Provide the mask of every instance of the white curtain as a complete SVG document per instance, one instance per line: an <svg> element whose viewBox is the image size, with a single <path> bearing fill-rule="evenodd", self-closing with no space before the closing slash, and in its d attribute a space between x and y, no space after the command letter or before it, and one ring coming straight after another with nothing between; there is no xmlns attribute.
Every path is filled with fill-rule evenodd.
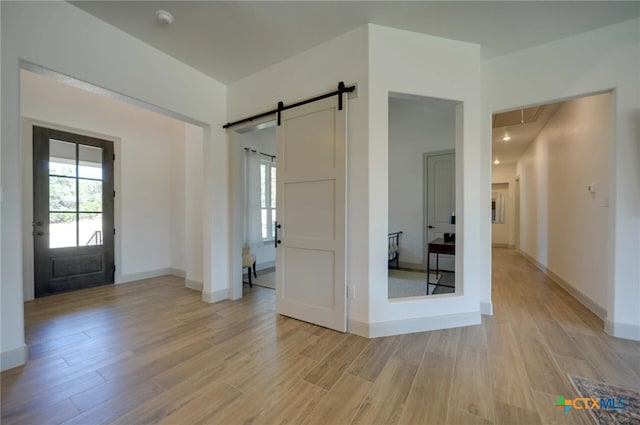
<svg viewBox="0 0 640 425"><path fill-rule="evenodd" d="M244 174L245 178L244 191L244 204L245 208L244 227L244 245L251 247L253 252L256 252L262 242L261 203L261 187L260 164L260 154L254 150L249 149L244 151Z"/></svg>

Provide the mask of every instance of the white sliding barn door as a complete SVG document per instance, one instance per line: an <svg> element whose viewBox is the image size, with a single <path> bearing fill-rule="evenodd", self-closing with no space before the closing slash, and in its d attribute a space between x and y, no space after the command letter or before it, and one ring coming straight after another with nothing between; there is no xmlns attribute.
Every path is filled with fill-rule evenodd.
<svg viewBox="0 0 640 425"><path fill-rule="evenodd" d="M338 111L338 98L336 96L282 112L281 125L277 127L277 206L278 238L281 242L276 249L276 310L280 314L344 332L346 330L346 95L343 103L343 109Z"/></svg>

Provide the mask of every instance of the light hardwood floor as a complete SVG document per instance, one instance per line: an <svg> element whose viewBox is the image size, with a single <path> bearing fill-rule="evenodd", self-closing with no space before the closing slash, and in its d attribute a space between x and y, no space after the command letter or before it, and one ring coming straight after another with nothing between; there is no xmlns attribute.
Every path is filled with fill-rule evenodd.
<svg viewBox="0 0 640 425"><path fill-rule="evenodd" d="M640 343L606 336L601 321L512 250L494 249L493 280L494 317L483 317L483 325L376 339L345 335L274 314L274 291L254 286L241 301L204 304L198 292L184 288L179 278L165 277L49 297L25 304L26 335L30 357L28 365L2 373L2 424L96 424L100 423L231 424L528 424L551 423L588 424L592 421L584 411L573 410L565 414L553 406L558 396L576 397L566 372L640 390Z"/></svg>

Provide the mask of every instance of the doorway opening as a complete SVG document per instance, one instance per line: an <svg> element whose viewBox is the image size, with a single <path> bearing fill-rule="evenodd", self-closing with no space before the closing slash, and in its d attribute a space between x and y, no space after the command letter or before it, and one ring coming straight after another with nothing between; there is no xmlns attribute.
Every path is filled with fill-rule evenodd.
<svg viewBox="0 0 640 425"><path fill-rule="evenodd" d="M494 248L514 249L601 318L605 317L609 290L604 282L609 282L609 238L611 222L609 203L613 145L613 94L608 92L535 106L527 106L494 114L492 118L492 243ZM499 271L499 265L494 263L494 270Z"/></svg>
<svg viewBox="0 0 640 425"><path fill-rule="evenodd" d="M456 199L459 194L456 162L456 145L461 136L461 103L456 101L404 94L390 93L389 98L389 216L388 225L389 241L389 261L388 284L388 299L420 297L443 294L453 294L462 289L456 283L456 260L455 256L456 224ZM392 236L397 232L400 236L392 240Z"/></svg>
<svg viewBox="0 0 640 425"><path fill-rule="evenodd" d="M233 208L236 218L233 224L234 248L238 253L233 265L234 275L232 296L235 300L243 295L242 267L241 246L247 243L247 237L261 218L260 237L248 239L263 251L272 241L275 252L275 293L276 313L343 332L347 328L346 243L346 188L347 104L342 91L316 97L279 112L275 129L276 165L263 161L260 165L264 177L261 194L256 190L249 190L249 196L241 196L253 185L243 174L242 164L259 163L258 155L273 157L263 152L264 147L243 149L241 141L243 134L252 130L255 135L261 134L250 127L232 130L231 137L233 198ZM250 177L255 167L251 167L244 174ZM269 191L271 186L276 186L276 194Z"/></svg>
<svg viewBox="0 0 640 425"><path fill-rule="evenodd" d="M203 178L203 164L204 130L202 126L146 108L123 101L123 96L111 97L98 90L88 91L85 83L72 84L57 74L31 65L20 72L20 90L22 114L23 240L24 300L29 301L42 294L36 287L37 275L47 269L38 266L38 245L42 245L55 254L66 254L51 261L49 274L66 283L60 285L65 289L79 289L86 286L73 281L75 274L97 279L97 268L110 273L95 284L120 283L166 275L174 275L185 279L185 286L202 291L203 271L209 260L205 259L202 252L203 222L207 219L202 213L202 194L206 185ZM43 177L54 180L58 184L42 199L44 217L34 216L34 168L34 134L40 126L56 133L46 139L51 146L44 162L40 161ZM61 227L71 231L67 239L57 237ZM109 255L97 251L111 246ZM35 182L36 188L50 188L45 184ZM83 251L68 255L70 250Z"/></svg>
<svg viewBox="0 0 640 425"><path fill-rule="evenodd" d="M255 285L273 290L276 286L276 252L275 243L277 234L276 221L277 178L276 153L276 133L275 120L260 125L237 129L237 140L231 142L241 145L242 169L241 176L243 197L242 230L242 264L244 291Z"/></svg>

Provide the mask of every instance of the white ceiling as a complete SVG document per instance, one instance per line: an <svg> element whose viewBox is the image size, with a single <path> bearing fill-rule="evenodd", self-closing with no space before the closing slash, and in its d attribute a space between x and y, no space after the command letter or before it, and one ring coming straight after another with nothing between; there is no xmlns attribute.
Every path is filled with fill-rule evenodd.
<svg viewBox="0 0 640 425"><path fill-rule="evenodd" d="M452 39L481 44L483 58L497 56L640 16L640 1L634 1L408 1L256 1L72 1L71 3L156 48L224 83L233 82L364 24L371 23L419 32ZM175 15L175 22L168 27L156 22L155 13L157 9L164 9Z"/></svg>
<svg viewBox="0 0 640 425"><path fill-rule="evenodd" d="M555 114L563 103L546 104L535 121L522 124L518 124L493 128L492 137L492 161L499 160L500 164L515 164L544 127L551 117ZM507 133L511 138L507 142L502 139Z"/></svg>

